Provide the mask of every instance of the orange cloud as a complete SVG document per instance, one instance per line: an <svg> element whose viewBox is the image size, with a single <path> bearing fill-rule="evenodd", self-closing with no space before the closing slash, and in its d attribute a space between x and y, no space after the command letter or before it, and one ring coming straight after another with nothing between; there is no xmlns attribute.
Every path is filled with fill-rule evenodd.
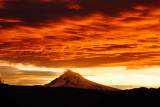
<svg viewBox="0 0 160 107"><path fill-rule="evenodd" d="M123 6L118 6L111 1L106 1L102 4L103 3L92 0L93 6L90 6L91 1L71 1L73 0L59 2L55 0L43 0L38 3L34 1L25 1L27 2L13 1L15 2L8 1L5 8L0 9L0 25L1 27L0 34L3 35L0 40L0 60L8 61L8 63L14 63L33 64L37 66L56 67L87 67L110 66L128 66L129 68L155 66L159 66L160 62L159 61L160 41L159 12L160 8L157 6L158 0L143 2L138 1L133 3L126 2L126 5L122 3L118 4ZM116 7L112 10L110 6ZM22 14L17 13L21 12ZM24 11L20 11L20 9ZM15 14L11 14L13 12Z"/></svg>
<svg viewBox="0 0 160 107"><path fill-rule="evenodd" d="M0 8L5 8L5 4L2 2L0 2Z"/></svg>
<svg viewBox="0 0 160 107"><path fill-rule="evenodd" d="M78 9L82 9L82 7L80 5L76 4L72 4L68 5L68 8L75 9L80 10Z"/></svg>

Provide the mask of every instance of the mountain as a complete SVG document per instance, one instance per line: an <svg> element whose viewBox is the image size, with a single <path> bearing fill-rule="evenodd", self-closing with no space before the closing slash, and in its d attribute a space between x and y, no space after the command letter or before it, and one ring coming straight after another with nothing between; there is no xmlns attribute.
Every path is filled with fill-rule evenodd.
<svg viewBox="0 0 160 107"><path fill-rule="evenodd" d="M68 70L65 72L59 77L49 83L44 86L47 87L70 87L84 89L91 89L103 91L116 91L120 89L118 89L107 86L96 83L91 81L84 78L79 74L70 70Z"/></svg>

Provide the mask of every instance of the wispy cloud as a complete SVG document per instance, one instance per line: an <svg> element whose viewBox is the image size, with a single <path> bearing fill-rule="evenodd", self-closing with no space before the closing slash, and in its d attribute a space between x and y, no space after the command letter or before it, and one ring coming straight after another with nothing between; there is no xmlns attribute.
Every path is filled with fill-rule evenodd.
<svg viewBox="0 0 160 107"><path fill-rule="evenodd" d="M41 85L45 83L47 83L45 82L56 77L60 75L61 74L57 72L47 71L28 71L20 70L14 67L10 66L0 66L0 74L1 74L3 79L5 83L9 84L22 85L36 85L41 84Z"/></svg>

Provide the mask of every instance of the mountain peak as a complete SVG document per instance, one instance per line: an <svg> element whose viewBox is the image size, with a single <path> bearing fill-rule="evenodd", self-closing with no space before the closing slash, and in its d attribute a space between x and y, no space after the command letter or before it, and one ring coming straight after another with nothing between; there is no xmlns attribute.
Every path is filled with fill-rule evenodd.
<svg viewBox="0 0 160 107"><path fill-rule="evenodd" d="M76 73L72 71L73 70L67 69L66 70L64 73Z"/></svg>
<svg viewBox="0 0 160 107"><path fill-rule="evenodd" d="M66 71L59 77L83 77L78 73L72 71L72 70L66 69Z"/></svg>
<svg viewBox="0 0 160 107"><path fill-rule="evenodd" d="M65 74L63 74L59 77L49 83L44 86L49 87L70 87L84 89L88 89L103 90L114 91L118 90L118 89L110 87L96 83L91 81L84 78L78 73L72 71L68 69L63 73Z"/></svg>

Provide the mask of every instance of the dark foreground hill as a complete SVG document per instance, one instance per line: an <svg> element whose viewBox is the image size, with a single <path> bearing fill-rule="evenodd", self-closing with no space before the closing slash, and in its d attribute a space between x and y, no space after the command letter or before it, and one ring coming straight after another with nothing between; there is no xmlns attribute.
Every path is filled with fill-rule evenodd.
<svg viewBox="0 0 160 107"><path fill-rule="evenodd" d="M102 92L94 90L81 89L60 87L55 88L51 87L45 87L31 86L33 87L18 86L0 85L0 96L2 99L0 102L1 106L2 104L6 105L2 107L53 107L160 107L160 89L153 89L141 88L129 90L109 92Z"/></svg>
<svg viewBox="0 0 160 107"><path fill-rule="evenodd" d="M160 107L160 89L154 89L140 88L136 88L138 89L127 90L111 93L107 94L99 101L95 103L94 103L90 106L88 107Z"/></svg>
<svg viewBox="0 0 160 107"><path fill-rule="evenodd" d="M47 87L29 86L14 86L4 85L0 85L0 96L2 99L0 102L2 106L2 102L5 106L3 107L87 107L87 106L92 104L98 100L103 96L103 93L95 90L89 90L72 88L58 87Z"/></svg>

